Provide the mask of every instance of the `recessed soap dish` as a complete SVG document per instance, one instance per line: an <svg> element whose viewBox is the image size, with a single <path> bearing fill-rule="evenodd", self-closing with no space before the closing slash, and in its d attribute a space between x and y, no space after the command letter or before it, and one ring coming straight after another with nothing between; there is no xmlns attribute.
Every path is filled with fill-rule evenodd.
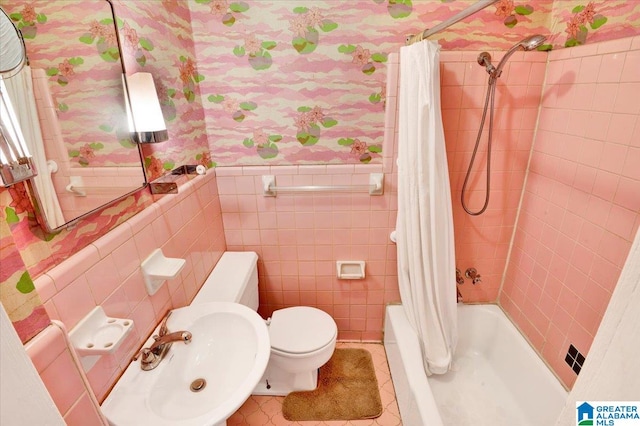
<svg viewBox="0 0 640 426"><path fill-rule="evenodd" d="M96 306L90 313L73 328L69 334L71 340L78 355L82 357L103 355L114 353L131 330L133 326L133 321L129 319L123 319L107 317L102 307Z"/></svg>
<svg viewBox="0 0 640 426"><path fill-rule="evenodd" d="M153 296L165 282L166 280L176 278L179 273L186 264L186 259L170 258L165 257L161 249L155 249L141 264L141 268L148 294Z"/></svg>

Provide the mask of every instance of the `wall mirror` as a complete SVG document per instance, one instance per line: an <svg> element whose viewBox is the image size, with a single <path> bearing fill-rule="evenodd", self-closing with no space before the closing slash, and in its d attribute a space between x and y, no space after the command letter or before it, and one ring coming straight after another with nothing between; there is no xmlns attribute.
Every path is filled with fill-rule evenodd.
<svg viewBox="0 0 640 426"><path fill-rule="evenodd" d="M147 186L140 147L131 141L126 115L125 96L122 79L125 72L117 30L124 24L116 18L112 4L107 0L80 0L69 2L42 0L0 0L0 6L22 34L26 47L28 63L21 72L4 80L24 134L36 163L38 174L28 185L41 223L48 231L54 231L71 225L83 218Z"/></svg>

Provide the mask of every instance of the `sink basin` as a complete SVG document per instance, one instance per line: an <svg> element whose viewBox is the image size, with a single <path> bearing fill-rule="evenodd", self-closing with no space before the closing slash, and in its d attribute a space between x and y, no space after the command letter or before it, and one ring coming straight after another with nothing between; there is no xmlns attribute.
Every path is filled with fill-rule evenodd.
<svg viewBox="0 0 640 426"><path fill-rule="evenodd" d="M102 405L102 410L110 424L119 426L148 424L161 425L192 425L196 426L225 425L227 420L248 398L265 371L270 353L270 343L266 324L257 313L244 305L224 302L213 302L175 309L166 323L170 332L184 330L192 332L192 342L187 345L181 342L174 343L165 357L155 369L144 372L140 367L140 361L132 362ZM151 337L143 347L147 347L154 341Z"/></svg>

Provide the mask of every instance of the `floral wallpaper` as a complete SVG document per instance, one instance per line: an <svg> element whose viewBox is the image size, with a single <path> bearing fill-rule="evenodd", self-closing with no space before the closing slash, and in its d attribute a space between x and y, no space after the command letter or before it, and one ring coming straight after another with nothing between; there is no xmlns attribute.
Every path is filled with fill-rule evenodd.
<svg viewBox="0 0 640 426"><path fill-rule="evenodd" d="M362 0L336 3L330 0L233 1L221 0L189 0L198 67L203 78L200 84L212 159L218 166L239 165L269 165L347 163L381 163L383 150L386 65L388 54L398 50L407 34L416 33L468 6L468 1L458 1ZM552 1L540 1L535 7L499 5L478 13L473 21L441 34L444 49L492 45L493 50L503 48L533 32L545 32L546 18L551 10Z"/></svg>
<svg viewBox="0 0 640 426"><path fill-rule="evenodd" d="M210 167L242 164L379 163L382 146L387 55L403 45L406 34L415 34L451 16L472 4L466 0L355 0L348 2L313 0L114 0L127 72L143 71L153 73L170 137L168 142L144 146L145 164L150 179L182 164L203 164ZM80 223L74 228L51 235L44 234L36 223L22 185L0 190L0 296L21 336L34 335L45 320L35 291L29 285L30 280L73 254L154 202L148 192L139 193ZM617 0L538 0L534 1L502 0L435 36L445 50L505 50L524 37L537 33L549 36L544 49L555 49L640 34L640 2ZM96 77L100 67L114 57L113 41L104 29L108 18L84 20L93 6L103 0L62 1L28 0L0 0L0 5L11 14L29 42L46 40L45 29L54 28L61 32L41 47L41 65L48 71L52 85L58 90L71 88L86 68ZM91 137L75 145L75 159L80 167L82 159L92 162L107 152ZM97 88L79 94L85 105L96 107ZM102 133L123 124L107 112ZM66 42L80 47L79 53L67 54ZM80 29L70 34L67 22L80 22ZM57 98L60 113L66 113L63 98Z"/></svg>
<svg viewBox="0 0 640 426"><path fill-rule="evenodd" d="M554 2L550 18L550 32L555 42L554 48L574 46L633 36L640 34L640 2L624 0L596 0L592 1L582 0L564 0Z"/></svg>
<svg viewBox="0 0 640 426"><path fill-rule="evenodd" d="M407 35L420 32L470 6L469 0L361 0L337 3L330 0L243 0L189 0L198 67L202 76L201 89L212 158L218 166L234 165L340 163L375 163L381 161L383 130L384 86L387 55L402 46ZM606 1L500 0L494 4L434 36L445 50L506 50L522 39L533 34L543 34L548 38L541 51L574 46L593 40L623 37L640 32L640 2ZM331 117L328 123L318 117Z"/></svg>
<svg viewBox="0 0 640 426"><path fill-rule="evenodd" d="M15 243L13 234L9 229L9 221L7 215L11 213L7 210L0 212L0 257L2 266L0 270L0 299L19 336L24 343L51 322L42 304L35 288L30 274L26 269L18 248ZM0 198L8 192L0 193Z"/></svg>

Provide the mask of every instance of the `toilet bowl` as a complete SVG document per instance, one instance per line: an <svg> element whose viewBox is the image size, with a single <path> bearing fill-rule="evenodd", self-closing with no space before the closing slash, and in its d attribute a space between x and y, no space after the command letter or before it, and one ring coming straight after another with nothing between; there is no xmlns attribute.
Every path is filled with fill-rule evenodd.
<svg viewBox="0 0 640 426"><path fill-rule="evenodd" d="M330 359L335 349L337 336L337 325L331 316L322 310L313 307L297 306L274 311L271 317L266 320L268 326L271 345L271 355L264 375L254 390L253 395L286 395L293 391L314 390L317 386L318 369ZM213 301L229 301L243 304L257 311L259 303L258 296L257 254L253 252L225 252L191 304L205 303Z"/></svg>
<svg viewBox="0 0 640 426"><path fill-rule="evenodd" d="M330 315L319 309L311 307L292 307L274 311L272 317L267 320L271 345L271 354L267 368L261 380L254 390L253 395L285 395L295 390L314 390L317 386L318 369L328 361L334 352L337 335L337 325Z"/></svg>

